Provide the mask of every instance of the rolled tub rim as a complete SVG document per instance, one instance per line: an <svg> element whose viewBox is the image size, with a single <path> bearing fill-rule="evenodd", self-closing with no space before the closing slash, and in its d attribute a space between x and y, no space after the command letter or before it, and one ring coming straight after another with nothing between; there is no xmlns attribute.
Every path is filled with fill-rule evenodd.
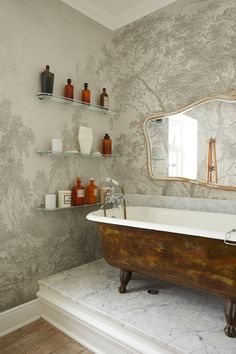
<svg viewBox="0 0 236 354"><path fill-rule="evenodd" d="M101 223L117 225L121 226L136 227L142 229L146 229L160 231L168 232L187 235L209 238L213 239L224 240L226 232L231 230L226 230L225 232L213 230L206 230L200 227L199 228L193 227L188 227L176 225L169 224L160 224L152 222L142 221L127 219L125 220L120 218L106 217L103 214L103 210L99 210L90 212L86 216L87 220L96 222ZM184 213L204 214L204 216L221 216L225 217L227 215L231 216L232 218L235 217L235 223L234 227L236 227L236 218L234 214L216 213L215 212L201 211L182 209L152 207L146 206L127 206L127 211L129 208L148 209L156 209L156 210ZM111 210L115 211L119 209L115 208Z"/></svg>

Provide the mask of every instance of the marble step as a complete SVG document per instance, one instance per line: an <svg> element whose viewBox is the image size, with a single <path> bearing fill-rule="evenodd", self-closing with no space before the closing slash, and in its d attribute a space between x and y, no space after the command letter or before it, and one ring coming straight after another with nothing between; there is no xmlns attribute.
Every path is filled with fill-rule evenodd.
<svg viewBox="0 0 236 354"><path fill-rule="evenodd" d="M119 270L109 265L102 259L54 275L39 281L38 297L42 304L42 317L96 353L115 354L133 353L154 354L188 353L195 354L236 354L236 341L225 336L223 330L225 323L223 307L223 300L217 297L194 290L148 278L135 274L128 285L126 294L119 294L117 289L119 285ZM159 289L159 294L151 295L147 292L151 289Z"/></svg>

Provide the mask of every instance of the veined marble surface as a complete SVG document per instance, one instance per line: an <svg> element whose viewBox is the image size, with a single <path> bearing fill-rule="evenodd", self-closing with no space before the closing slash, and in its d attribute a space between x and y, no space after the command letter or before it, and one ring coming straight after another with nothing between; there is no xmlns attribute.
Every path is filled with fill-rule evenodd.
<svg viewBox="0 0 236 354"><path fill-rule="evenodd" d="M59 293L77 304L81 304L105 315L124 326L137 333L142 333L156 341L173 350L173 353L204 354L236 354L236 339L227 338L223 331L225 324L223 302L221 298L205 293L153 279L147 278L135 273L127 288L128 292L124 294L119 294L117 289L119 284L119 270L106 264L105 260L101 259L94 262L83 265L61 273L56 274L40 281L39 283ZM161 290L158 295L151 295L147 293L147 289L157 289Z"/></svg>
<svg viewBox="0 0 236 354"><path fill-rule="evenodd" d="M176 197L153 195L131 194L126 195L127 204L130 206L147 206L165 208L190 210L203 211L222 213L236 214L236 200L230 200L210 199L198 198Z"/></svg>

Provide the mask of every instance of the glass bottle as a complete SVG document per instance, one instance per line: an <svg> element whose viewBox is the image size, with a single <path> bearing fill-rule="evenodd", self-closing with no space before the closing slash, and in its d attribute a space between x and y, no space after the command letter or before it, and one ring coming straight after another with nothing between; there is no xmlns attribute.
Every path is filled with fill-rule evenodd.
<svg viewBox="0 0 236 354"><path fill-rule="evenodd" d="M46 93L51 93L52 95L53 91L54 79L54 74L49 71L50 68L49 65L46 65L46 69L41 73L41 92Z"/></svg>
<svg viewBox="0 0 236 354"><path fill-rule="evenodd" d="M67 79L67 84L65 85L64 92L64 97L72 99L74 98L74 86L70 83L72 82L71 79Z"/></svg>
<svg viewBox="0 0 236 354"><path fill-rule="evenodd" d="M77 183L72 189L72 205L76 206L81 205L83 205L85 202L85 189L81 184L81 178L79 177L77 177Z"/></svg>
<svg viewBox="0 0 236 354"><path fill-rule="evenodd" d="M93 204L97 203L97 197L98 193L97 186L95 185L93 177L90 178L90 182L89 184L86 188L86 203L89 204Z"/></svg>
<svg viewBox="0 0 236 354"><path fill-rule="evenodd" d="M103 91L100 96L100 106L101 106L106 109L108 109L108 95L106 91L106 88L103 88Z"/></svg>
<svg viewBox="0 0 236 354"><path fill-rule="evenodd" d="M102 154L107 155L105 154L111 155L112 153L112 140L111 140L109 135L110 134L106 133L102 141Z"/></svg>
<svg viewBox="0 0 236 354"><path fill-rule="evenodd" d="M82 102L84 102L89 104L90 102L90 90L88 88L88 83L84 83L84 89L82 91L82 99L81 97Z"/></svg>

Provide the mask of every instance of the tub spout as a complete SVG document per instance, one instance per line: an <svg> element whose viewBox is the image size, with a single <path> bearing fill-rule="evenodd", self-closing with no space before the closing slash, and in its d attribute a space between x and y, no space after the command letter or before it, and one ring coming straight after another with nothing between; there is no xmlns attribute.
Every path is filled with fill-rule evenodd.
<svg viewBox="0 0 236 354"><path fill-rule="evenodd" d="M110 184L111 188L113 188L113 185L118 186L120 187L122 194L121 196L113 193L108 195L108 194L110 191L109 190L105 193L104 198L104 204L102 209L104 210L104 216L106 217L107 215L106 210L106 206L108 203L111 204L116 207L121 207L121 206L123 202L124 218L125 219L127 219L126 204L124 188L116 181L110 178L107 178L106 181L107 182Z"/></svg>

